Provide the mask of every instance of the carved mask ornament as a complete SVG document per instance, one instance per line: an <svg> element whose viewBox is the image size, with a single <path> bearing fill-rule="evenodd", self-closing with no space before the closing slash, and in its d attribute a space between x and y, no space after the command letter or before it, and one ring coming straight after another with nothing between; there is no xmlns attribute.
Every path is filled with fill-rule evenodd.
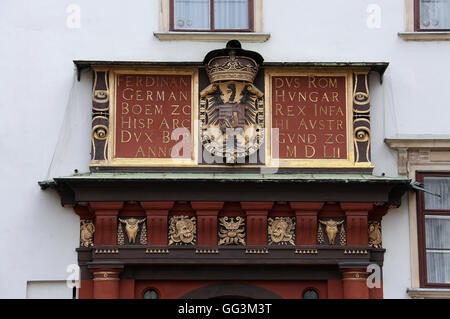
<svg viewBox="0 0 450 319"><path fill-rule="evenodd" d="M293 219L289 217L277 217L268 219L269 223L268 231L269 237L269 244L288 244L295 245L294 241L295 237L295 225Z"/></svg>
<svg viewBox="0 0 450 319"><path fill-rule="evenodd" d="M178 244L178 245L187 244L195 244L196 226L196 222L195 217L181 216L174 216L170 218L169 229L169 245Z"/></svg>

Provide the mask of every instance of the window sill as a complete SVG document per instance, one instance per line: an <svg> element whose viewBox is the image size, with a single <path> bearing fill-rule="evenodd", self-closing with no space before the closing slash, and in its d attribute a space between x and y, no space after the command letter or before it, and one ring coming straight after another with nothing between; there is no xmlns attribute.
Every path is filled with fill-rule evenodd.
<svg viewBox="0 0 450 319"><path fill-rule="evenodd" d="M407 292L410 297L416 299L445 299L450 298L450 289L439 289L419 288L409 288L411 289L407 289Z"/></svg>
<svg viewBox="0 0 450 319"><path fill-rule="evenodd" d="M225 41L229 40L234 39L238 40L242 42L266 42L270 37L270 33L259 33L251 32L247 33L239 32L154 32L154 36L163 41L201 41L208 42Z"/></svg>
<svg viewBox="0 0 450 319"><path fill-rule="evenodd" d="M446 32L399 32L398 35L401 38L406 41L450 41L450 32L444 31Z"/></svg>

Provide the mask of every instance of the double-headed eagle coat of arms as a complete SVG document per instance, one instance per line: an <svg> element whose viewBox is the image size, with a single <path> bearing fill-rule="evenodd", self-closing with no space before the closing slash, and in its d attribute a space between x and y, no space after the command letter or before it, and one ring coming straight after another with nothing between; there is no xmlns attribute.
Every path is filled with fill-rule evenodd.
<svg viewBox="0 0 450 319"><path fill-rule="evenodd" d="M264 141L264 94L253 83L263 59L257 52L243 50L239 41L233 40L228 42L225 49L211 51L205 58L204 62L211 84L200 92L200 104L201 138L204 149L214 157L225 159L226 163L242 163L246 157L256 153Z"/></svg>

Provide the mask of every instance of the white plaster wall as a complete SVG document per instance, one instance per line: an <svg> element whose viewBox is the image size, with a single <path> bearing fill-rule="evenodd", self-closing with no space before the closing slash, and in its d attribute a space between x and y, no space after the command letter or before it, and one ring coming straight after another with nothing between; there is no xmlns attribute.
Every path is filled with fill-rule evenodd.
<svg viewBox="0 0 450 319"><path fill-rule="evenodd" d="M222 47L226 43L175 41L161 42L152 35L159 27L159 0L38 0L1 0L0 5L0 174L0 189L3 221L0 225L2 261L0 265L0 298L26 298L27 281L65 280L67 264L77 263L75 249L78 245L79 219L70 208L61 208L58 195L51 191L41 191L36 181L72 173L75 168L82 172L88 171L90 144L90 103L91 75L83 74L81 82L76 81L72 59L110 60L201 61L208 51ZM377 74L372 77L372 151L376 174L396 175L396 154L385 146L383 138L397 134L450 134L448 122L450 116L448 78L450 42L404 42L396 34L404 30L404 0L323 0L309 1L287 0L264 0L264 29L272 35L266 43L243 44L244 48L259 51L267 61L350 61L354 62L387 61L391 63L380 86ZM405 297L404 291L410 285L407 204L405 200L400 208L390 212L383 221L384 244L387 249L385 269L385 297ZM81 7L81 29L68 29L66 7L73 3ZM381 29L367 28L368 4L378 4L381 9Z"/></svg>
<svg viewBox="0 0 450 319"><path fill-rule="evenodd" d="M69 299L73 298L73 292L71 289L67 289L66 281L27 281L27 288L26 299Z"/></svg>
<svg viewBox="0 0 450 319"><path fill-rule="evenodd" d="M411 286L410 250L409 239L408 197L406 193L402 199L401 208L392 209L384 216L382 221L383 239L383 247L387 250L384 256L383 277L383 282L384 298L409 298L406 292L407 288Z"/></svg>

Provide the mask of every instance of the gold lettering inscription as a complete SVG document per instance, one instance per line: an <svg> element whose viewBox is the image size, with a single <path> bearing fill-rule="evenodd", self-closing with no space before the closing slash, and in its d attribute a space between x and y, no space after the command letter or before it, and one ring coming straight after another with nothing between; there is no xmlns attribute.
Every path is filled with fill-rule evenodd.
<svg viewBox="0 0 450 319"><path fill-rule="evenodd" d="M120 158L170 158L172 147L177 144L171 137L172 132L177 129L186 128L189 132L191 128L191 121L192 75L174 74L118 74L116 80L116 113L115 157Z"/></svg>
<svg viewBox="0 0 450 319"><path fill-rule="evenodd" d="M298 76L274 76L272 84L272 127L279 129L278 142L280 146L280 157L290 159L345 159L347 138L346 133L346 78L342 76L302 75Z"/></svg>

